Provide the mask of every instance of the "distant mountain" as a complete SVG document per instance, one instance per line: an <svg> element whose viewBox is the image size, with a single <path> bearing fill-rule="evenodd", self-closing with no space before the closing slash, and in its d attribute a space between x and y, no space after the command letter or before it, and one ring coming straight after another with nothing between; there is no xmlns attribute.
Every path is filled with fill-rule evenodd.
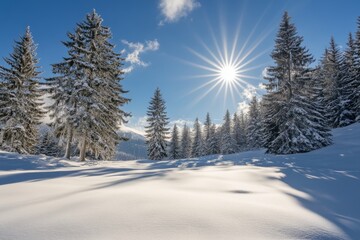
<svg viewBox="0 0 360 240"><path fill-rule="evenodd" d="M131 128L123 125L120 129L120 135L129 139L128 141L121 141L117 148L116 160L121 160L142 159L146 159L147 157L147 149L146 142L145 133L136 129Z"/></svg>

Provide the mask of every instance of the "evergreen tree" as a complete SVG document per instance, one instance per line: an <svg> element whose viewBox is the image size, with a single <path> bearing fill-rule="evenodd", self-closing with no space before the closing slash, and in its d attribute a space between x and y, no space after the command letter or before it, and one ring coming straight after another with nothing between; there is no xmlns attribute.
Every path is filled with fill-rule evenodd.
<svg viewBox="0 0 360 240"><path fill-rule="evenodd" d="M43 137L41 142L40 143L39 149L38 153L41 154L47 155L48 156L59 157L61 153L61 149L58 143L58 139L56 139L54 135L49 131L47 131Z"/></svg>
<svg viewBox="0 0 360 240"><path fill-rule="evenodd" d="M176 123L173 128L171 139L169 146L169 154L168 154L170 159L179 159L181 156L181 152L179 138L178 129Z"/></svg>
<svg viewBox="0 0 360 240"><path fill-rule="evenodd" d="M185 124L182 131L181 142L181 158L190 158L191 156L192 147L192 143L191 138L190 131L186 124Z"/></svg>
<svg viewBox="0 0 360 240"><path fill-rule="evenodd" d="M271 153L286 154L309 151L331 144L329 131L323 117L320 103L315 103L311 100L316 99L315 94L319 94L316 90L313 77L313 70L309 65L313 62L313 58L306 48L302 46L303 38L297 35L296 27L291 22L287 12L284 13L280 27L271 56L275 62L275 66L268 68L268 77L265 78L270 82L266 85L268 92L263 98L264 104L264 121L266 146Z"/></svg>
<svg viewBox="0 0 360 240"><path fill-rule="evenodd" d="M194 124L194 134L192 146L192 157L199 157L204 155L203 141L202 137L202 133L201 126L197 117Z"/></svg>
<svg viewBox="0 0 360 240"><path fill-rule="evenodd" d="M70 156L74 130L76 125L76 118L78 107L77 103L81 100L82 95L78 93L81 91L82 86L77 83L80 79L86 77L84 70L85 54L82 53L86 47L85 40L81 32L81 30L78 26L74 34L68 32L69 41L63 43L68 49L68 57L64 58L64 61L60 63L52 65L53 73L59 75L54 77L46 79L47 90L54 102L46 108L50 111L50 117L52 121L50 125L54 130L54 134L57 138L62 139L66 142L65 151L65 158L70 159Z"/></svg>
<svg viewBox="0 0 360 240"><path fill-rule="evenodd" d="M213 132L211 130L212 123L211 120L210 115L211 114L207 113L206 118L204 125L204 153L205 155L209 155L212 154L211 143L210 141L213 136L212 137Z"/></svg>
<svg viewBox="0 0 360 240"><path fill-rule="evenodd" d="M352 98L352 105L355 112L355 117L356 121L360 122L360 17L359 15L357 22L357 28L355 40L355 47L356 51L355 58L355 65L354 63L356 73L356 77L352 85L353 87L354 94Z"/></svg>
<svg viewBox="0 0 360 240"><path fill-rule="evenodd" d="M342 78L341 65L341 53L338 47L335 42L333 36L331 39L329 48L325 52L323 59L322 68L322 76L324 83L324 95L326 108L326 115L328 122L329 126L334 128L339 127L340 121L341 103L340 101L341 97L340 88L341 90L340 82Z"/></svg>
<svg viewBox="0 0 360 240"><path fill-rule="evenodd" d="M354 122L355 120L356 111L355 104L357 96L356 87L357 74L356 67L356 49L354 41L351 32L348 38L347 47L344 53L341 66L342 68L342 77L340 83L340 104L339 126L341 127L346 126Z"/></svg>
<svg viewBox="0 0 360 240"><path fill-rule="evenodd" d="M73 137L79 143L80 160L84 162L86 153L89 152L98 159L110 159L114 156L117 144L122 138L117 134L118 126L125 122L125 117L130 115L121 110L122 106L130 101L122 96L125 92L120 83L122 79L123 71L121 70L122 62L120 55L114 52L114 46L108 41L111 37L111 33L109 28L102 25L103 19L94 11L86 16L86 20L79 24L75 34L68 34L70 40L64 43L68 50L69 57L64 59L64 62L53 65L53 71L60 76L48 80L49 90L55 103L50 108L54 122L56 135L64 136L67 140L67 150L70 146ZM64 110L59 112L58 109ZM66 154L68 158L68 150Z"/></svg>
<svg viewBox="0 0 360 240"><path fill-rule="evenodd" d="M148 107L147 116L147 120L146 133L148 149L148 158L151 160L161 160L167 157L166 146L167 148L167 142L166 142L169 129L167 126L169 122L166 113L166 108L164 99L163 99L159 88L157 88L150 102L150 106Z"/></svg>
<svg viewBox="0 0 360 240"><path fill-rule="evenodd" d="M229 111L227 110L225 115L224 118L224 122L221 128L221 144L220 149L222 154L231 154L236 152L236 143L234 139L233 138L231 127L231 119Z"/></svg>
<svg viewBox="0 0 360 240"><path fill-rule="evenodd" d="M215 124L212 124L210 130L209 148L210 152L209 154L220 154L221 150L220 149L221 131L221 129L218 129Z"/></svg>
<svg viewBox="0 0 360 240"><path fill-rule="evenodd" d="M39 74L37 65L39 60L36 57L36 46L33 40L29 27L27 27L24 35L20 40L15 42L14 50L10 57L3 59L9 65L9 69L0 65L0 146L7 151L13 151L25 154L34 153L36 145L38 141L38 126L44 113L41 109L42 104L40 100L42 93L39 87Z"/></svg>
<svg viewBox="0 0 360 240"><path fill-rule="evenodd" d="M261 132L262 125L261 116L258 102L256 96L254 96L251 101L250 103L249 110L249 120L247 128L247 140L248 146L250 149L259 148L263 146L262 141L263 143L263 140Z"/></svg>

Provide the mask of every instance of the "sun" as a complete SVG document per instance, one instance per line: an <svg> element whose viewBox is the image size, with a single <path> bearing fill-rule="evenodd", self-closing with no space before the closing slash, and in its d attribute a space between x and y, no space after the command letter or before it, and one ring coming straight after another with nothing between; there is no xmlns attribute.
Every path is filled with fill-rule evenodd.
<svg viewBox="0 0 360 240"><path fill-rule="evenodd" d="M253 80L258 81L260 80L259 76L252 75L256 69L264 68L264 63L254 65L254 62L268 52L268 48L259 52L257 48L270 33L269 31L257 39L252 39L253 32L248 35L245 39L239 41L240 35L244 37L244 34L240 34L240 27L235 29L233 39L229 39L225 31L221 31L226 27L220 27L221 36L216 35L210 26L210 32L213 43L198 38L199 43L202 45L203 49L195 50L189 47L185 47L189 52L193 54L196 58L191 61L184 60L184 63L188 64L197 69L198 74L189 76L189 78L203 79L203 83L197 87L191 90L188 94L192 94L201 90L204 92L192 101L192 105L196 104L210 94L214 100L222 94L224 98L224 105L230 98L234 104L244 100L250 100L252 95L257 94L257 87L253 84Z"/></svg>
<svg viewBox="0 0 360 240"><path fill-rule="evenodd" d="M220 76L222 81L229 82L227 83L234 82L237 78L238 72L235 66L231 65L224 65L226 66L222 66L219 72L219 76Z"/></svg>

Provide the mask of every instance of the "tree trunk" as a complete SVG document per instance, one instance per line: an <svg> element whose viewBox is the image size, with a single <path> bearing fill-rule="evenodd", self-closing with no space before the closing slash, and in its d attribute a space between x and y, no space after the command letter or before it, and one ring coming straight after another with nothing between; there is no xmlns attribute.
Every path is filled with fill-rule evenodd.
<svg viewBox="0 0 360 240"><path fill-rule="evenodd" d="M68 132L68 136L66 137L68 137L66 145L66 150L65 155L64 157L68 159L70 159L71 147L72 140L73 136L73 129L71 128L69 128Z"/></svg>
<svg viewBox="0 0 360 240"><path fill-rule="evenodd" d="M81 147L80 152L80 161L85 161L86 145L86 138L84 137Z"/></svg>

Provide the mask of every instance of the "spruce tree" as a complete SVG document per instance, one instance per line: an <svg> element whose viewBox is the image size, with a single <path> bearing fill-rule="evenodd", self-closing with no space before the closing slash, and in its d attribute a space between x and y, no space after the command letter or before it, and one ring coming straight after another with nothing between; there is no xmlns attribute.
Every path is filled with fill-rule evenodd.
<svg viewBox="0 0 360 240"><path fill-rule="evenodd" d="M261 131L262 125L261 116L258 102L256 96L254 96L250 102L249 111L248 115L249 115L248 119L247 134L247 138L248 148L253 149L259 148L263 146L263 139Z"/></svg>
<svg viewBox="0 0 360 240"><path fill-rule="evenodd" d="M82 86L77 83L81 78L86 78L83 65L85 61L85 56L82 50L86 48L85 40L81 33L81 29L78 27L74 33L68 33L67 35L70 40L62 43L68 48L68 57L65 57L63 62L52 65L53 73L59 76L46 79L46 83L48 92L53 103L46 108L50 111L50 117L52 121L50 125L54 130L54 134L57 138L61 139L66 143L65 148L65 156L63 157L70 159L71 148L73 139L74 130L76 125L76 117L78 110L78 103L82 97L79 93L81 90Z"/></svg>
<svg viewBox="0 0 360 240"><path fill-rule="evenodd" d="M196 118L193 131L194 131L193 135L192 150L192 157L199 157L204 155L204 152L202 134L201 126L198 119L199 118Z"/></svg>
<svg viewBox="0 0 360 240"><path fill-rule="evenodd" d="M339 126L341 127L346 126L354 122L356 117L356 111L355 104L357 96L356 87L357 76L356 65L357 60L356 57L356 49L355 45L354 40L350 32L348 39L347 46L344 53L341 66L342 77L340 83L340 107Z"/></svg>
<svg viewBox="0 0 360 240"><path fill-rule="evenodd" d="M209 155L212 154L211 146L211 142L210 141L212 137L213 132L211 130L212 123L211 120L210 115L211 114L207 113L206 118L204 124L204 153L205 155Z"/></svg>
<svg viewBox="0 0 360 240"><path fill-rule="evenodd" d="M243 143L244 138L244 134L242 130L241 125L240 119L237 113L234 113L233 118L233 137L236 143L237 152L243 150L244 146L244 141Z"/></svg>
<svg viewBox="0 0 360 240"><path fill-rule="evenodd" d="M192 145L191 137L189 127L185 124L182 131L181 142L181 158L189 158L191 157Z"/></svg>
<svg viewBox="0 0 360 240"><path fill-rule="evenodd" d="M34 153L36 145L38 141L38 126L44 113L41 109L41 101L42 91L40 90L39 83L38 59L36 57L36 46L33 40L29 27L27 27L24 35L20 40L15 42L14 50L10 57L3 59L10 67L0 66L0 134L0 146L7 151L13 151L25 154Z"/></svg>
<svg viewBox="0 0 360 240"><path fill-rule="evenodd" d="M220 154L221 150L220 151L221 132L221 128L217 128L215 124L212 124L210 130L210 136L211 136L209 141L210 153L208 154Z"/></svg>
<svg viewBox="0 0 360 240"><path fill-rule="evenodd" d="M178 129L176 124L175 124L172 131L171 140L169 146L169 153L168 155L170 159L179 159L181 156L181 152L179 138Z"/></svg>
<svg viewBox="0 0 360 240"><path fill-rule="evenodd" d="M40 143L39 149L38 153L41 154L47 155L48 156L59 157L62 151L59 145L58 139L49 131L47 131L43 137L41 142Z"/></svg>
<svg viewBox="0 0 360 240"><path fill-rule="evenodd" d="M321 110L321 103L314 104L312 100L317 98L313 94L319 94L312 83L314 70L309 66L313 62L313 58L306 48L302 46L303 38L297 35L296 26L290 22L290 18L287 12L284 13L275 42L275 47L271 55L276 65L269 67L268 72L269 76L265 78L269 81L267 88L268 92L264 97L264 120L266 145L268 152L280 154L287 154L310 151L331 144L330 133Z"/></svg>
<svg viewBox="0 0 360 240"><path fill-rule="evenodd" d="M167 151L166 153L168 133L169 129L167 126L169 122L166 113L166 108L164 99L163 99L159 88L157 88L150 102L147 113L147 117L146 122L147 120L146 133L147 141L146 141L148 148L147 150L148 154L148 158L151 160L161 160L167 157Z"/></svg>
<svg viewBox="0 0 360 240"><path fill-rule="evenodd" d="M102 25L103 19L94 11L87 15L85 20L78 25L75 34L68 34L70 40L64 43L68 50L69 57L64 59L64 62L54 65L53 70L58 76L49 80L49 91L56 104L50 107L54 121L55 131L57 135L64 136L67 140L67 150L70 146L73 137L79 145L80 160L84 162L87 151L99 159L110 159L115 155L116 146L122 138L117 134L118 126L125 122L125 117L130 116L120 108L131 100L123 97L124 91L121 84L123 72L121 68L123 59L114 50L115 46L110 43L111 35L110 29ZM59 112L59 108L65 110ZM55 89L59 86L64 86L57 89Z"/></svg>
<svg viewBox="0 0 360 240"><path fill-rule="evenodd" d="M323 59L322 70L322 76L324 83L324 97L326 108L326 115L328 122L329 126L334 128L339 127L340 123L341 101L341 95L340 91L341 87L340 84L342 78L341 65L341 53L338 47L335 42L333 36L330 41L330 46L325 52Z"/></svg>
<svg viewBox="0 0 360 240"><path fill-rule="evenodd" d="M357 29L355 39L355 47L356 51L355 56L355 65L354 63L356 73L356 77L352 85L353 87L354 95L352 98L352 105L355 112L355 120L359 122L360 122L360 17L359 15L357 22Z"/></svg>
<svg viewBox="0 0 360 240"><path fill-rule="evenodd" d="M221 142L220 151L221 149L221 154L231 154L236 152L236 143L233 137L232 132L231 123L231 119L229 111L227 110L225 115L223 124L221 128L221 139L220 144Z"/></svg>

